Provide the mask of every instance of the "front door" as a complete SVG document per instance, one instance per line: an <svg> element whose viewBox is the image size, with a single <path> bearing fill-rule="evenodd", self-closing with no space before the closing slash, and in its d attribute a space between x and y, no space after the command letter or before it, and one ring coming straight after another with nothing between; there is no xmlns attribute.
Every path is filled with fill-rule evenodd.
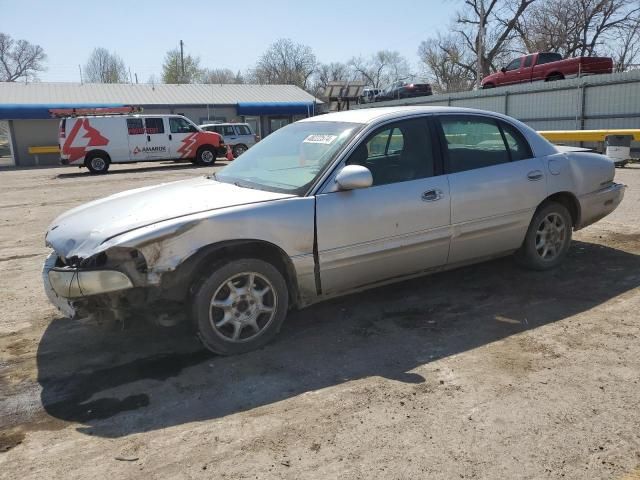
<svg viewBox="0 0 640 480"><path fill-rule="evenodd" d="M186 158L187 155L190 155L193 150L192 146L195 141L191 142L191 137L198 132L197 128L191 123L185 119L180 117L169 117L169 126L170 154L170 158L178 159L179 158Z"/></svg>
<svg viewBox="0 0 640 480"><path fill-rule="evenodd" d="M515 128L503 121L478 116L440 115L442 142L445 146L445 171L448 175L451 194L451 245L448 262L453 264L477 258L487 257L517 249L521 245L534 212L546 195L546 182L543 165L540 159L534 157L526 140Z"/></svg>
<svg viewBox="0 0 640 480"><path fill-rule="evenodd" d="M450 199L447 177L439 174L440 166L435 160L432 138L427 118L420 118L395 122L379 129L362 142L345 162L366 166L372 173L374 183L371 187L349 191L328 191L317 196L317 237L322 294L331 294L385 280L426 270L446 263L449 245Z"/></svg>
<svg viewBox="0 0 640 480"><path fill-rule="evenodd" d="M169 151L169 140L168 135L165 131L164 119L161 117L145 117L145 127L147 142L144 151L147 159L166 159L170 158Z"/></svg>

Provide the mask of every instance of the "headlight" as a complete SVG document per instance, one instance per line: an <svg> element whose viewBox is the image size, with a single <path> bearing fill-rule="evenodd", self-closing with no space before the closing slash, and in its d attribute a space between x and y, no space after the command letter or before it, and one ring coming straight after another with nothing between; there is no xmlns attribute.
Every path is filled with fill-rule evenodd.
<svg viewBox="0 0 640 480"><path fill-rule="evenodd" d="M55 292L62 297L67 298L73 298L93 295L117 291L134 287L128 276L121 272L112 270L96 270L84 271L61 269L51 269L48 275L50 283Z"/></svg>

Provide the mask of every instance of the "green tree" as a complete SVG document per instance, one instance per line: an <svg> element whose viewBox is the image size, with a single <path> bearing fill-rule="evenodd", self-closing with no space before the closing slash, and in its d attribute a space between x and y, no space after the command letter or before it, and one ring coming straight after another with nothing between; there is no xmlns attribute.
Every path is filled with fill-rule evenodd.
<svg viewBox="0 0 640 480"><path fill-rule="evenodd" d="M181 55L179 49L174 49L167 52L162 68L162 79L163 83L172 84L197 83L202 81L203 70L200 67L200 61L199 57L194 57L190 55L184 55L184 65L182 65Z"/></svg>

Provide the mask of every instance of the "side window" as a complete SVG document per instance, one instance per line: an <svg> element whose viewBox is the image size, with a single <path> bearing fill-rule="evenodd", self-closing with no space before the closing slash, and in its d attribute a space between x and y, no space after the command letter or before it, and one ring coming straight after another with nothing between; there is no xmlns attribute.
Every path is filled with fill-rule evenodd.
<svg viewBox="0 0 640 480"><path fill-rule="evenodd" d="M251 135L251 133L249 129L246 125L236 125L235 127L238 135Z"/></svg>
<svg viewBox="0 0 640 480"><path fill-rule="evenodd" d="M519 58L510 62L506 67L506 71L511 71L519 69L520 65L520 58Z"/></svg>
<svg viewBox="0 0 640 480"><path fill-rule="evenodd" d="M427 123L425 119L415 119L395 123L375 132L359 145L346 163L363 165L371 171L374 186L407 181L434 176L435 165L430 134Z"/></svg>
<svg viewBox="0 0 640 480"><path fill-rule="evenodd" d="M497 124L494 120L480 117L442 116L440 121L446 142L447 153L446 172L453 173L482 168L509 162L509 155Z"/></svg>
<svg viewBox="0 0 640 480"><path fill-rule="evenodd" d="M127 127L129 135L144 135L145 131L142 119L138 118L131 118L127 120Z"/></svg>
<svg viewBox="0 0 640 480"><path fill-rule="evenodd" d="M189 122L182 118L170 117L169 119L170 133L192 133L197 131L195 127Z"/></svg>
<svg viewBox="0 0 640 480"><path fill-rule="evenodd" d="M533 57L533 55L525 56L524 67L530 67L532 63Z"/></svg>
<svg viewBox="0 0 640 480"><path fill-rule="evenodd" d="M232 136L236 135L234 128L232 125L222 126L222 134L225 136Z"/></svg>
<svg viewBox="0 0 640 480"><path fill-rule="evenodd" d="M162 118L146 118L145 121L146 133L150 135L155 134L160 134L164 133L164 124Z"/></svg>
<svg viewBox="0 0 640 480"><path fill-rule="evenodd" d="M533 156L530 146L522 134L517 129L510 125L503 122L501 124L505 139L511 155L511 160L514 161L522 160L532 158Z"/></svg>

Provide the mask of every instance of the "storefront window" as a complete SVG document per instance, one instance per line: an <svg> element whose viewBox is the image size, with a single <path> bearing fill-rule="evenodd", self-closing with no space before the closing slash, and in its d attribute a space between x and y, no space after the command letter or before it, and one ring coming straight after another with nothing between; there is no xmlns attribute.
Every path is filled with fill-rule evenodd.
<svg viewBox="0 0 640 480"><path fill-rule="evenodd" d="M9 126L7 121L0 121L0 166L6 166L15 165L15 163L12 155L10 143Z"/></svg>

